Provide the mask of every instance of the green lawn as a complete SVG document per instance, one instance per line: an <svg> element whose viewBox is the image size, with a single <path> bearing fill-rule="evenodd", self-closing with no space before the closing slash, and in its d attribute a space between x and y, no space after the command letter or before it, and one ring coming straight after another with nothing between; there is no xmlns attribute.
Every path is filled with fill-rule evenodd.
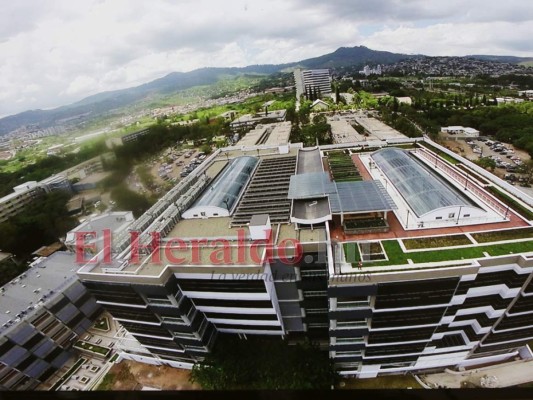
<svg viewBox="0 0 533 400"><path fill-rule="evenodd" d="M389 260L381 262L365 263L365 266L378 266L401 265L408 264L408 259L410 259L415 263L437 262L454 260L484 258L484 251L493 256L498 256L513 253L519 253L527 251L533 251L533 241L490 245L474 246L466 248L454 248L447 250L441 250L417 252L404 253L397 240L385 240L382 244ZM346 243L344 246L345 254L353 254L354 250L349 247L357 247L355 243ZM358 265L354 263L354 268Z"/></svg>
<svg viewBox="0 0 533 400"><path fill-rule="evenodd" d="M409 387L415 389L421 389L423 388L412 375L389 375L375 378L365 379L345 379L341 380L346 383L344 387L337 387L340 389L405 389Z"/></svg>

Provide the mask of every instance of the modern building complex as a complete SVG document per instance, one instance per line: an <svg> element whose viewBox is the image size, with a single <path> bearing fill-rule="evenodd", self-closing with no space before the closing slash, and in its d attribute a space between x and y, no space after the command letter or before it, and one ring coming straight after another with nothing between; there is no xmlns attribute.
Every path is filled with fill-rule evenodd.
<svg viewBox="0 0 533 400"><path fill-rule="evenodd" d="M218 150L127 229L140 232L133 242L121 241L107 262L101 253L77 271L80 281L129 333L118 343L122 358L189 368L214 348L218 334L234 334L245 340L250 335L276 336L288 340L311 339L329 353L340 373L364 378L384 374L468 367L532 355L526 343L533 338L532 286L533 260L532 227L519 211L532 207L533 199L466 160L425 139L407 145L405 138L306 148L300 145L233 147ZM498 190L515 199L516 210L492 195ZM459 158L455 165L439 156L434 150Z"/></svg>
<svg viewBox="0 0 533 400"><path fill-rule="evenodd" d="M332 81L329 69L319 69L309 70L295 69L294 74L296 89L296 95L298 100L302 94L307 98L305 99L314 100L324 96L328 96L331 92L331 83Z"/></svg>
<svg viewBox="0 0 533 400"><path fill-rule="evenodd" d="M53 375L73 354L71 349L77 338L89 328L102 310L84 286L80 283L75 274L73 254L58 252L45 259L39 259L31 265L30 269L0 289L0 390L25 390L34 389L41 383Z"/></svg>

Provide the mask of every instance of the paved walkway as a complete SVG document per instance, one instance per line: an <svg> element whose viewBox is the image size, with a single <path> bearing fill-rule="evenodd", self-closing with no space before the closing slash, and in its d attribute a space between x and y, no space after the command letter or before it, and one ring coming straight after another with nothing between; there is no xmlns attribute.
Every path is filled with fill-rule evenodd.
<svg viewBox="0 0 533 400"><path fill-rule="evenodd" d="M508 387L526 383L533 381L533 360L522 360L493 366L469 370L463 372L449 371L448 372L418 376L423 382L433 388L439 387L454 388L464 388L466 383L472 384L478 387ZM485 381L489 381L489 386L482 386L482 377Z"/></svg>

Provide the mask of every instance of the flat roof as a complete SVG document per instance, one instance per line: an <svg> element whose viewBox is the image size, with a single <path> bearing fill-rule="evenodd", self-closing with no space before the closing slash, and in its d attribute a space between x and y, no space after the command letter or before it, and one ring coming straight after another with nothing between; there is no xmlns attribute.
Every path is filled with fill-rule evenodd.
<svg viewBox="0 0 533 400"><path fill-rule="evenodd" d="M257 215L253 215L250 221L249 225L252 226L261 226L266 225L269 221L269 215L267 214L255 214Z"/></svg>
<svg viewBox="0 0 533 400"><path fill-rule="evenodd" d="M2 325L10 320L15 320L18 314L24 311L32 311L27 308L37 306L40 300L51 292L59 292L61 287L68 281L76 278L76 271L78 267L75 263L75 257L72 253L66 252L57 252L46 258L41 261L16 278L2 287L3 292L0 296L0 333L2 330Z"/></svg>
<svg viewBox="0 0 533 400"><path fill-rule="evenodd" d="M74 240L74 232L92 231L96 231L97 235L101 235L104 229L110 229L113 234L123 230L135 220L131 211L125 211L121 212L117 211L102 214L94 217L87 220L67 233L66 243L67 242Z"/></svg>
<svg viewBox="0 0 533 400"><path fill-rule="evenodd" d="M360 114L355 116L355 119L358 124L362 126L373 136L381 140L394 139L406 139L407 137L393 128L374 118L365 116Z"/></svg>

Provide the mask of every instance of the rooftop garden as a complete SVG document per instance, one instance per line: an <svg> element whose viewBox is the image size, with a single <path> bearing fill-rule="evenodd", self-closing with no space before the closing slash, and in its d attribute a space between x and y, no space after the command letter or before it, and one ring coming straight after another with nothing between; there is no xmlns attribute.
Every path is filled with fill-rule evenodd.
<svg viewBox="0 0 533 400"><path fill-rule="evenodd" d="M362 178L350 155L343 151L332 151L328 153L328 159L329 167L333 180L339 182L358 181L362 180Z"/></svg>
<svg viewBox="0 0 533 400"><path fill-rule="evenodd" d="M74 347L83 350L103 355L103 356L107 357L111 351L111 349L106 347L101 346L87 342L83 341L79 341L75 343Z"/></svg>
<svg viewBox="0 0 533 400"><path fill-rule="evenodd" d="M373 227L386 227L387 225L386 221L382 218L367 218L363 219L357 219L345 220L344 225L346 228L351 229L372 228Z"/></svg>
<svg viewBox="0 0 533 400"><path fill-rule="evenodd" d="M105 331L109 331L109 322L107 317L103 317L99 319L98 319L94 325L93 326L94 329Z"/></svg>
<svg viewBox="0 0 533 400"><path fill-rule="evenodd" d="M406 249L410 250L415 249L440 248L438 247L450 247L462 245L471 245L472 241L464 234L460 234L458 235L442 236L407 239L403 239L402 241Z"/></svg>
<svg viewBox="0 0 533 400"><path fill-rule="evenodd" d="M388 259L387 261L365 262L364 267L380 266L401 265L409 264L409 258L414 264L436 262L466 259L473 259L484 258L486 252L491 256L496 256L533 251L533 240L524 242L473 246L464 248L453 248L442 250L424 251L404 253L397 240L386 240L381 242ZM359 259L359 251L355 243L344 243L344 249L347 261L352 263L353 268L358 268L357 263Z"/></svg>
<svg viewBox="0 0 533 400"><path fill-rule="evenodd" d="M498 231L494 231L475 233L471 236L479 243L483 243L500 241L522 239L533 238L533 227L527 227L529 228L515 229L506 230Z"/></svg>

